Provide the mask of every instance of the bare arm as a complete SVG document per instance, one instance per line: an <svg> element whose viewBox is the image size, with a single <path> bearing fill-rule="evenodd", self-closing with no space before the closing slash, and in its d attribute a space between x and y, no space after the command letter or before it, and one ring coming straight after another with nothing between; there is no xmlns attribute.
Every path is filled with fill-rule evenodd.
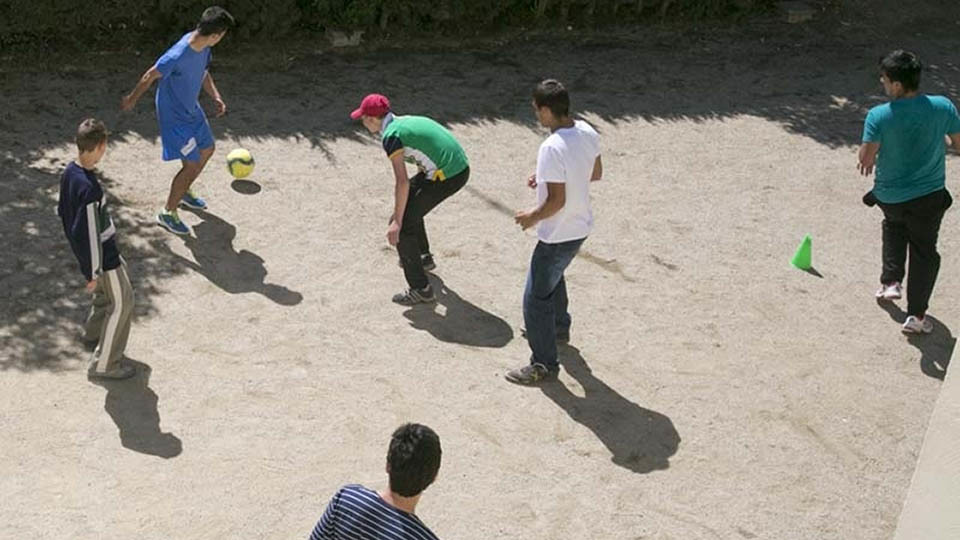
<svg viewBox="0 0 960 540"><path fill-rule="evenodd" d="M948 147L952 146L953 150L956 152L960 152L960 133L956 133L947 135L947 143Z"/></svg>
<svg viewBox="0 0 960 540"><path fill-rule="evenodd" d="M601 156L598 155L595 161L591 178L591 182L601 180L603 175L603 167L602 163Z"/></svg>
<svg viewBox="0 0 960 540"><path fill-rule="evenodd" d="M873 171L877 154L880 148L880 143L863 143L860 147L858 158L858 169L862 176L869 176Z"/></svg>
<svg viewBox="0 0 960 540"><path fill-rule="evenodd" d="M540 221L549 218L561 210L565 204L565 184L561 183L553 183L547 182L547 198L539 207L529 211L523 212L518 212L515 216L515 222L519 224L524 231Z"/></svg>
<svg viewBox="0 0 960 540"><path fill-rule="evenodd" d="M399 238L399 232L402 225L405 210L409 194L409 179L407 175L406 166L403 159L404 155L403 150L398 150L390 157L395 179L395 206L393 215L387 233L388 240L391 245L396 245Z"/></svg>
<svg viewBox="0 0 960 540"><path fill-rule="evenodd" d="M130 93L123 97L121 104L121 109L125 111L132 110L143 93L157 80L162 78L162 74L157 69L155 64L149 68L141 77L135 87Z"/></svg>
<svg viewBox="0 0 960 540"><path fill-rule="evenodd" d="M212 77L208 70L204 76L202 86L204 90L214 101L217 107L217 112L216 116L219 117L226 113L226 106L221 97Z"/></svg>

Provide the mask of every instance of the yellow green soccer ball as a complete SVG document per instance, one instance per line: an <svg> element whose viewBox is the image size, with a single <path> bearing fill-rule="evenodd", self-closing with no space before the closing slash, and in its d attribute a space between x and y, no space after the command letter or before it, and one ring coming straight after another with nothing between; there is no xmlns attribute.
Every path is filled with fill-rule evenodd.
<svg viewBox="0 0 960 540"><path fill-rule="evenodd" d="M235 179L243 179L250 175L254 169L254 159L250 152L242 148L238 148L231 151L227 157L227 166L230 173Z"/></svg>

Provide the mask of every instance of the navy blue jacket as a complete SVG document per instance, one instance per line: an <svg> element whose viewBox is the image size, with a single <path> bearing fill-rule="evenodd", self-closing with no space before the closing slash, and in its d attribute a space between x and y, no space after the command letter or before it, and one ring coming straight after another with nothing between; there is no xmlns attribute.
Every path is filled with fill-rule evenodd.
<svg viewBox="0 0 960 540"><path fill-rule="evenodd" d="M116 229L108 211L106 196L94 172L83 168L75 162L71 162L66 168L61 176L59 201L57 213L61 218L65 234L79 263L80 269L87 281L94 279L103 272L117 268L121 263L119 251L116 244Z"/></svg>

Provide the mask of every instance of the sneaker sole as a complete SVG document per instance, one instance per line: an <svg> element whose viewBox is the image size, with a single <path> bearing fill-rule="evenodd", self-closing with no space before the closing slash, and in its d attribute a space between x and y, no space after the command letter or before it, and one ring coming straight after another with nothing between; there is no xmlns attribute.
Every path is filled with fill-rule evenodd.
<svg viewBox="0 0 960 540"><path fill-rule="evenodd" d="M933 330L932 328L928 330L924 329L914 330L916 329L901 328L901 332L905 334L912 335L927 335L931 334Z"/></svg>
<svg viewBox="0 0 960 540"><path fill-rule="evenodd" d="M423 305L432 304L436 303L436 298L420 300L420 301L410 303L406 302L401 302L394 300L392 300L395 304L403 306L410 307L419 305Z"/></svg>
<svg viewBox="0 0 960 540"><path fill-rule="evenodd" d="M181 200L179 204L188 208L196 210L207 210L208 206L206 204L201 206L199 205L194 205L182 200Z"/></svg>
<svg viewBox="0 0 960 540"><path fill-rule="evenodd" d="M189 229L183 232L175 230L158 217L156 221L158 225L159 225L170 232L177 235L184 236L188 236L190 233Z"/></svg>
<svg viewBox="0 0 960 540"><path fill-rule="evenodd" d="M511 383L524 386L534 386L543 383L548 383L558 379L558 375L553 373L547 375L542 378L535 380L527 380L516 377L513 377L508 373L504 375L505 380Z"/></svg>

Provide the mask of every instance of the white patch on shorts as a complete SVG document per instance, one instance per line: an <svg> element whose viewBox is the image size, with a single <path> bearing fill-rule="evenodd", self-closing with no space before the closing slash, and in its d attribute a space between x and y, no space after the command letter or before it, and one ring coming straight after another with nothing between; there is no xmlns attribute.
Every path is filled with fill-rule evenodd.
<svg viewBox="0 0 960 540"><path fill-rule="evenodd" d="M188 156L192 151L196 149L197 145L195 137L191 137L184 146L180 149L180 153L184 156Z"/></svg>

